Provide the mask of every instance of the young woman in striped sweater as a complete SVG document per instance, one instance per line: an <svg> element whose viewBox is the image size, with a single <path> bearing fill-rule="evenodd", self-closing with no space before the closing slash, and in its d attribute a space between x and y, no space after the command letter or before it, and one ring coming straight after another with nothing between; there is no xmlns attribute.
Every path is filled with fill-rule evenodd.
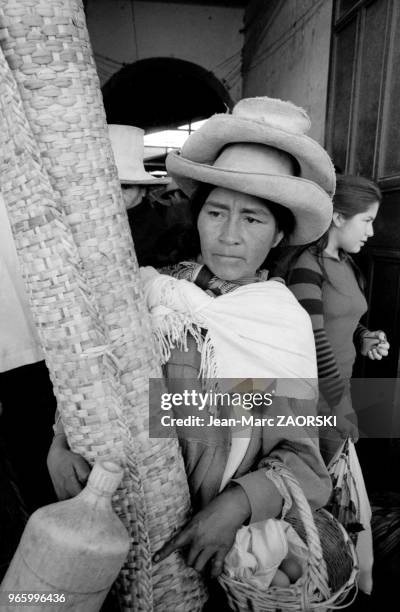
<svg viewBox="0 0 400 612"><path fill-rule="evenodd" d="M359 252L366 242L373 234L373 225L382 197L378 186L370 180L357 176L339 176L334 201L334 209L331 227L318 241L301 252L288 274L288 285L311 317L316 345L320 391L319 413L324 414L334 414L337 418L336 429L325 428L320 431L320 450L326 462L330 460L341 442L341 438L350 435L355 441L358 437L357 419L351 404L350 382L357 349L372 360L379 360L388 354L389 344L383 331L370 331L360 324L360 319L367 309L367 304L364 296L362 275L350 255Z"/></svg>

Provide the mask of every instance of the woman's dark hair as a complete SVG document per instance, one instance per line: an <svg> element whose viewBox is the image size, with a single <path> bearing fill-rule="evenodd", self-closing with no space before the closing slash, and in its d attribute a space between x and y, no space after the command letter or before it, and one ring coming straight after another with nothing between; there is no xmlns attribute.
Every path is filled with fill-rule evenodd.
<svg viewBox="0 0 400 612"><path fill-rule="evenodd" d="M195 258L200 252L200 238L197 226L197 221L202 208L210 193L217 186L204 183L201 183L192 197L190 203L192 219L192 226L185 229L188 232L187 239L183 241L186 246L186 251L181 253L182 259L187 258ZM293 214L289 209L283 206L265 199L264 202L273 216L276 222L278 230L283 232L285 239L291 234L294 228L295 222ZM269 253L261 268L267 267L270 262L271 258Z"/></svg>
<svg viewBox="0 0 400 612"><path fill-rule="evenodd" d="M333 205L334 211L339 212L344 217L348 219L357 214L364 213L373 204L377 202L380 204L382 200L382 194L377 184L371 180L360 176L346 175L338 175L336 181L336 191L333 200Z"/></svg>
<svg viewBox="0 0 400 612"><path fill-rule="evenodd" d="M369 179L360 176L350 175L337 175L336 180L336 190L333 199L333 211L341 214L345 219L349 219L358 214L366 212L370 206L376 203L381 203L382 199L382 194L380 189L376 183ZM318 240L311 244L299 247L289 259L287 265L286 279L290 283L290 274L295 262L306 249L310 248L317 257L324 277L329 281L324 264L322 255L328 244L330 230L328 229ZM360 269L350 256L349 260L353 268L359 286L363 291L365 284L364 278Z"/></svg>

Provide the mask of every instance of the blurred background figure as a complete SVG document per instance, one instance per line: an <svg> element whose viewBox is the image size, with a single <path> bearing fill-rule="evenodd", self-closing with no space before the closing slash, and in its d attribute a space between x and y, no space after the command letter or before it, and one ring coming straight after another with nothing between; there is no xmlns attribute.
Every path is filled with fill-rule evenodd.
<svg viewBox="0 0 400 612"><path fill-rule="evenodd" d="M182 258L190 258L193 248L193 221L191 208L188 204L188 198L172 178L169 183L163 191L159 192L155 190L149 194L150 206L154 211L160 224L160 232L154 236L154 242L147 244L147 256L143 256L144 263L140 262L141 265L166 266L178 263Z"/></svg>
<svg viewBox="0 0 400 612"><path fill-rule="evenodd" d="M167 177L157 178L146 172L143 163L143 142L144 130L132 126L110 124L109 129L110 137L130 226L138 261L141 266L150 265L158 267L176 263L182 259L182 255L187 251L186 242L191 240L189 229L192 225L191 210L187 205L188 199L176 183Z"/></svg>
<svg viewBox="0 0 400 612"><path fill-rule="evenodd" d="M0 193L0 492L0 578L4 573L22 532L27 514L40 506L56 500L46 465L47 449L52 436L52 426L56 403L36 331L31 315L23 281L20 273L18 260L4 199Z"/></svg>
<svg viewBox="0 0 400 612"><path fill-rule="evenodd" d="M120 182L123 193L124 202L127 210L139 205L147 193L152 188L161 188L171 182L167 177L159 178L152 175L145 170L143 162L144 146L143 142L144 132L142 129L129 125L125 125L109 124L109 135Z"/></svg>

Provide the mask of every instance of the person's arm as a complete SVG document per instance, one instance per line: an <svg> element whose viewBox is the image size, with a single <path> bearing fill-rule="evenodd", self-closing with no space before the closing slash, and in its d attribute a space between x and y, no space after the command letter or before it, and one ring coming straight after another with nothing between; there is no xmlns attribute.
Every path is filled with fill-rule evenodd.
<svg viewBox="0 0 400 612"><path fill-rule="evenodd" d="M311 319L315 342L317 359L319 390L331 410L332 415L337 416L336 428L344 438L349 436L356 442L358 438L357 418L353 409L351 399L346 389L345 382L340 374L332 348L327 336L324 324L322 293L323 276L319 263L311 253L305 252L300 257L290 276L289 287L303 307L308 313Z"/></svg>
<svg viewBox="0 0 400 612"><path fill-rule="evenodd" d="M307 429L294 425L290 425L283 427L278 427L278 416L283 418L283 423L288 423L298 415L315 417L315 400L298 400L293 398L275 397L272 405L269 409L268 416L274 418L276 424L271 428L263 428L262 437L262 458L259 462L256 470L235 479L235 483L240 484L245 491L250 503L251 513L250 522L255 522L280 515L285 497L271 480L268 474L268 464L271 459L276 459L287 467L298 481L312 509L322 507L328 502L331 491L331 480L319 452L318 443L318 427Z"/></svg>
<svg viewBox="0 0 400 612"><path fill-rule="evenodd" d="M166 543L154 556L153 560L157 562L161 561L177 550L185 548L187 564L198 571L202 571L207 563L211 561L211 574L214 578L221 573L225 557L234 544L237 531L248 519L250 515L250 507L248 499L242 487L233 484L227 486L223 491L208 503L206 507L196 513L183 529Z"/></svg>
<svg viewBox="0 0 400 612"><path fill-rule="evenodd" d="M75 496L82 490L86 483L91 469L89 465L82 456L71 451L64 430L58 410L57 409L54 430L54 435L47 458L47 464L50 476L57 496L59 500L67 499Z"/></svg>
<svg viewBox="0 0 400 612"><path fill-rule="evenodd" d="M364 335L369 334L369 330L364 325L359 322L353 335L353 341L357 349L361 351L362 344L362 340Z"/></svg>
<svg viewBox="0 0 400 612"><path fill-rule="evenodd" d="M307 312L311 319L316 349L319 385L321 393L331 409L341 402L345 387L344 382L340 374L332 348L327 336L324 324L322 293L323 275L317 260L310 254L306 252L299 259L290 276L288 287L296 297L301 305Z"/></svg>
<svg viewBox="0 0 400 612"><path fill-rule="evenodd" d="M154 556L154 561L158 562L164 559L176 550L185 549L186 563L200 572L209 562L211 566L211 574L216 577L222 570L224 558L233 545L238 529L247 522L251 514L250 502L244 488L235 483L230 483L205 506L192 517L182 530L169 540ZM173 386L175 381L186 379L190 380L190 388L197 380L199 384L199 390L202 390L201 383L198 379L198 375L200 364L200 355L196 349L194 339L189 336L188 341L189 350L185 352L174 349L166 366L166 372L169 392L175 392L179 390ZM216 447L211 443L200 456L195 456L190 461L190 453L186 452L184 459L190 487L190 474L193 469L203 471L204 467L201 463L209 463L209 470L213 471L219 458L214 454ZM271 481L266 484L270 492L269 506L271 518L278 515L282 506L282 498ZM216 428L214 432L211 428L206 439L214 435L219 436L225 433L223 428ZM192 498L197 498L192 486L191 490ZM185 448L185 439L182 446ZM214 461L209 460L214 456Z"/></svg>

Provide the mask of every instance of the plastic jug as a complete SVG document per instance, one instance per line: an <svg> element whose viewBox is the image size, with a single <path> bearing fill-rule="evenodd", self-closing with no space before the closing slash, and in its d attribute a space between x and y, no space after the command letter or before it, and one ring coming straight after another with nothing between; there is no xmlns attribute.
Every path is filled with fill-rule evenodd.
<svg viewBox="0 0 400 612"><path fill-rule="evenodd" d="M123 472L121 466L109 461L95 463L90 474L87 485L75 498L43 507L32 514L25 528L18 547L0 588L0 610L28 612L38 612L43 609L72 610L76 612L98 612L129 551L129 534L112 508L111 499L121 480Z"/></svg>

